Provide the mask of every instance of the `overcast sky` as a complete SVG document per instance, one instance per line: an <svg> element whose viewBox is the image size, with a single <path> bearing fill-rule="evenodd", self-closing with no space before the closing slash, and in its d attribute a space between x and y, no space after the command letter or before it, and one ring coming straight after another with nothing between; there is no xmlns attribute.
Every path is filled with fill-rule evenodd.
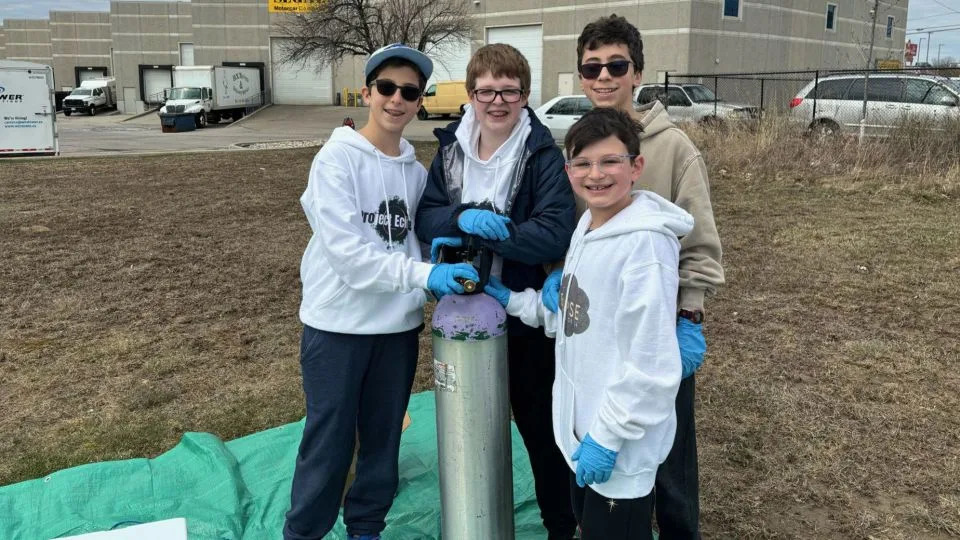
<svg viewBox="0 0 960 540"><path fill-rule="evenodd" d="M0 21L4 18L47 18L49 10L78 11L109 11L109 0L0 0ZM960 0L909 0L909 8L907 26L908 33L919 28L926 29L951 25L960 26ZM942 57L950 56L960 62L960 29L931 34L930 39L929 60L932 64L937 58L938 48ZM926 33L918 34L909 33L908 38L917 44L923 38L922 49L917 60L926 60L928 42ZM881 0L881 8L877 23L881 25L886 23L885 5L900 3L908 0ZM852 0L856 2L866 2L870 0ZM847 2L840 0L841 6Z"/></svg>

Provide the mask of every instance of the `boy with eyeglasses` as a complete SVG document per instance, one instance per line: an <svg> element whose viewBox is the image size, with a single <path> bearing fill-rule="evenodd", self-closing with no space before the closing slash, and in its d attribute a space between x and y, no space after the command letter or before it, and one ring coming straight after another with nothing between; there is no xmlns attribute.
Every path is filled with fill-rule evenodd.
<svg viewBox="0 0 960 540"><path fill-rule="evenodd" d="M632 115L639 125L638 131L647 161L638 182L638 188L652 191L678 205L694 217L694 229L682 238L679 262L680 279L676 328L683 368L683 378L676 398L677 430L671 453L658 470L655 489L657 521L661 540L699 539L699 512L698 473L694 413L695 373L702 363L706 345L702 331L704 298L725 281L721 261L721 246L712 211L706 166L700 153L687 136L670 121L662 104L658 101L639 109L634 107L633 91L641 82L644 63L642 39L638 30L623 17L611 14L588 24L579 37L577 47L577 64L583 91L595 107L618 109ZM556 310L561 272L555 271L548 279L543 291L548 308Z"/></svg>
<svg viewBox="0 0 960 540"><path fill-rule="evenodd" d="M527 106L531 77L528 62L518 50L508 44L491 44L478 49L467 66L466 86L471 101L460 120L434 132L441 144L429 171L427 184L417 212L416 231L419 238L436 249L440 244L457 244L466 234L478 237L495 253L491 273L516 289L541 288L546 274L542 265L562 259L574 227L575 202L564 168L564 160L551 135ZM509 391L514 418L529 455L541 517L550 539L567 540L573 537L576 525L566 492L566 464L554 442L551 424L551 388L554 377L554 341L510 316L508 326Z"/></svg>
<svg viewBox="0 0 960 540"><path fill-rule="evenodd" d="M361 93L369 107L368 124L356 131L349 127L338 127L313 160L306 190L300 200L313 232L300 265L304 293L299 313L304 326L300 352L306 408L306 420L293 478L291 504L283 531L284 540L321 539L334 527L356 440L359 444L355 480L344 499L344 521L350 539L378 540L398 485L398 459L402 420L408 403L418 357L418 335L423 326L424 287L439 295L464 292L457 278L480 279L473 266L421 263L419 245L410 231L427 173L401 132L420 108L422 91L432 71L432 61L420 51L396 43L373 52L365 66L366 84Z"/></svg>
<svg viewBox="0 0 960 540"><path fill-rule="evenodd" d="M557 377L553 390L553 424L557 443L567 460L571 502L584 540L652 540L653 486L657 468L671 450L676 424L674 402L682 371L675 327L678 284L679 240L694 226L691 215L653 192L632 190L644 168L637 125L627 113L611 108L596 108L584 115L568 132L565 141L567 169L574 192L586 205L566 256L560 290L560 309L557 314L547 309L540 293L530 288L517 294L495 280L484 291L498 300L509 313L556 336Z"/></svg>

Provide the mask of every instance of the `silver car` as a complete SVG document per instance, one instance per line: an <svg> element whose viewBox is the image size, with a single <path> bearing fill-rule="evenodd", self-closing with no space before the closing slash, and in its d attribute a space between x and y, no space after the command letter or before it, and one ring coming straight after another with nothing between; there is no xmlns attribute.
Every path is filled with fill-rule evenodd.
<svg viewBox="0 0 960 540"><path fill-rule="evenodd" d="M870 136L885 136L908 120L939 124L960 119L960 84L947 78L933 75L895 74L871 74L865 86L864 75L843 75L826 77L809 83L797 93L790 103L790 118L807 125L813 131L823 134L842 132L858 133L863 112L864 91L866 90L867 107L864 134Z"/></svg>
<svg viewBox="0 0 960 540"><path fill-rule="evenodd" d="M755 119L758 115L759 109L753 105L726 102L716 96L712 90L702 84L690 83L670 84L665 88L665 84L648 84L640 85L635 91L635 100L638 105L645 105L659 98L667 107L668 117L674 122L712 122L736 119L742 121Z"/></svg>

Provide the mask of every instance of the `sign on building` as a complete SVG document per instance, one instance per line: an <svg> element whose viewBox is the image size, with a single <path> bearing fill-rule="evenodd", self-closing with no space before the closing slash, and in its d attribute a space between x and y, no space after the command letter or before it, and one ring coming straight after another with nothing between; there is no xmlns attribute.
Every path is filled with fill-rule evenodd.
<svg viewBox="0 0 960 540"><path fill-rule="evenodd" d="M268 11L279 13L294 13L311 11L322 8L327 0L268 0Z"/></svg>

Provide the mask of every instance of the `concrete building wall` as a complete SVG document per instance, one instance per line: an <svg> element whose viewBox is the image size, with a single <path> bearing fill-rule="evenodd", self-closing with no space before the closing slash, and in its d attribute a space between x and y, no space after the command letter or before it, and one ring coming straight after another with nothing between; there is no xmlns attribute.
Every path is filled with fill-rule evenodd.
<svg viewBox="0 0 960 540"><path fill-rule="evenodd" d="M474 7L476 23L473 38L473 50L485 44L488 28L528 24L543 24L541 101L545 102L558 94L561 78L573 79L573 93L580 93L577 71L576 43L580 33L586 24L600 17L615 13L624 17L640 29L644 41L645 61L643 76L645 82L657 81L665 71L685 70L689 63L690 45L688 34L682 30L690 26L691 5L689 0L681 0L652 3L646 2L618 3L612 7L605 2L562 0L548 4L523 0L490 0Z"/></svg>
<svg viewBox="0 0 960 540"><path fill-rule="evenodd" d="M703 52L692 56L688 70L696 73L737 72L845 68L863 68L870 40L871 18L868 3L849 0L800 0L788 3L772 0L741 2L739 18L724 17L723 3L693 0L690 30L690 49ZM877 23L874 58L903 58L907 4L905 0L894 6L881 5ZM833 29L827 29L827 3L836 5L836 21ZM894 26L891 38L885 38L887 15L894 17Z"/></svg>
<svg viewBox="0 0 960 540"><path fill-rule="evenodd" d="M268 6L266 0L199 0L191 3L194 51L194 64L199 65L220 65L226 62L263 63L263 88L269 89L270 80L269 73L270 51L269 41L270 33L270 15L267 10Z"/></svg>
<svg viewBox="0 0 960 540"><path fill-rule="evenodd" d="M52 45L51 47L49 21L45 19L4 19L4 31L6 38L6 59L39 63L52 66Z"/></svg>
<svg viewBox="0 0 960 540"><path fill-rule="evenodd" d="M6 35L3 29L2 25L0 25L0 59L6 59Z"/></svg>
<svg viewBox="0 0 960 540"><path fill-rule="evenodd" d="M107 67L109 75L113 73L111 62L111 31L110 14L106 12L82 12L50 11L50 22L52 53L56 89L74 88L77 84L76 67Z"/></svg>
<svg viewBox="0 0 960 540"><path fill-rule="evenodd" d="M186 2L134 2L112 0L110 17L113 45L113 63L115 76L117 80L117 90L121 100L121 109L128 113L142 111L144 98L141 94L140 66L170 66L179 64L179 43L193 43L192 14L191 4ZM128 95L133 88L137 111L126 110L130 106L124 103L124 96Z"/></svg>

